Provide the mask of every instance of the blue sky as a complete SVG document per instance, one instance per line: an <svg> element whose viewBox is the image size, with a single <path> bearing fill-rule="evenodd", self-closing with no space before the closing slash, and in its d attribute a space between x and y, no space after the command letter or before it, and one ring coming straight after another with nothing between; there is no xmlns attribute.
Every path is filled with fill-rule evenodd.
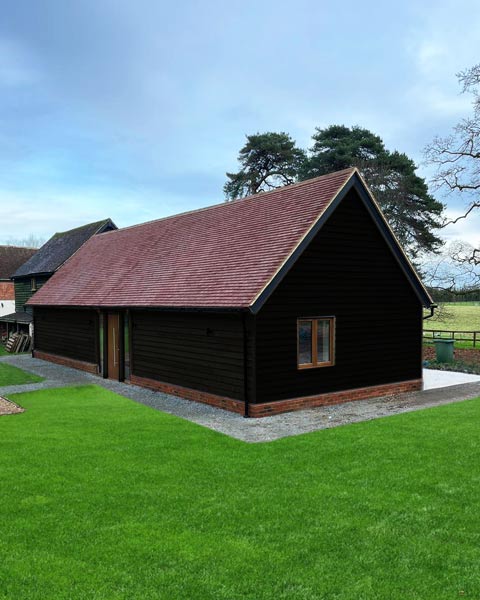
<svg viewBox="0 0 480 600"><path fill-rule="evenodd" d="M480 3L474 1L335 2L300 0L171 2L107 0L49 1L3 0L0 24L0 209L3 215L0 242L32 235L47 238L55 232L110 216L120 227L220 202L226 170L237 170L236 156L247 132L288 131L302 147L308 147L315 127L338 123L367 127L382 137L388 148L403 151L420 163L424 146L437 134L446 135L454 124L470 112L470 97L460 95L455 73L480 61L477 51L480 34ZM452 228L446 235L478 243L479 216ZM463 202L451 200L450 215L460 214Z"/></svg>

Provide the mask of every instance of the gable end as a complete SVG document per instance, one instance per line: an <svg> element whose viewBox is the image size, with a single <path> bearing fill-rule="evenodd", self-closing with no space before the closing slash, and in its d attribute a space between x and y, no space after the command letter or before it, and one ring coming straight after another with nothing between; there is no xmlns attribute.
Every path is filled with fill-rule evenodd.
<svg viewBox="0 0 480 600"><path fill-rule="evenodd" d="M270 281L253 301L250 307L252 313L256 315L301 255L306 248L330 217L342 201L351 190L355 189L403 272L423 306L430 308L433 302L395 236L377 204L357 170L355 171L350 178L300 242Z"/></svg>

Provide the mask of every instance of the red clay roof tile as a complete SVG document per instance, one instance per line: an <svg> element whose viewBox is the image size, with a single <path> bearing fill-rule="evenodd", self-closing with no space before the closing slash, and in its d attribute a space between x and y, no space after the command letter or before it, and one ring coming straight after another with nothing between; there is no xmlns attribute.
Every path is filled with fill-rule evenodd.
<svg viewBox="0 0 480 600"><path fill-rule="evenodd" d="M87 241L50 279L32 298L28 304L41 306L158 307L248 307L265 287L353 174L353 168L246 198L94 236Z"/></svg>

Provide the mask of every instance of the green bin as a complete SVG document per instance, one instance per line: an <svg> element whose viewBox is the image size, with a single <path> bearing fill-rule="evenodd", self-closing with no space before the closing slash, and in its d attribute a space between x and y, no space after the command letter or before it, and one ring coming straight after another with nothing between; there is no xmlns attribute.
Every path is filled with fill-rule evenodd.
<svg viewBox="0 0 480 600"><path fill-rule="evenodd" d="M436 350L436 358L438 362L447 363L453 362L454 352L454 339L435 339L434 342Z"/></svg>

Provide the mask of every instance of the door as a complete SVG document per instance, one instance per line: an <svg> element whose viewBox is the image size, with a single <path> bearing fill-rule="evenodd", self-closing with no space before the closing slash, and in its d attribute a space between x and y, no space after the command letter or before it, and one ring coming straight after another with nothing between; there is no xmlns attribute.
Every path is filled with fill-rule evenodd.
<svg viewBox="0 0 480 600"><path fill-rule="evenodd" d="M107 346L108 350L108 378L112 379L119 380L120 368L120 337L119 318L119 314L109 313L108 316L108 342Z"/></svg>

